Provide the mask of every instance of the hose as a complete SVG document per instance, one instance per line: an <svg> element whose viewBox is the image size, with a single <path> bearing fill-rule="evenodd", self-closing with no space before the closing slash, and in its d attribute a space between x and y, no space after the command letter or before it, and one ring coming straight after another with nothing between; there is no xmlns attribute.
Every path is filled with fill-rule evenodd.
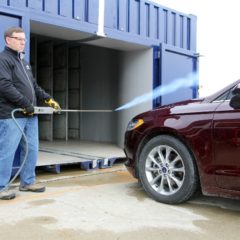
<svg viewBox="0 0 240 240"><path fill-rule="evenodd" d="M22 170L23 167L27 159L28 153L28 143L26 135L25 135L24 131L19 124L16 119L14 115L17 112L21 112L24 110L20 108L17 109L14 109L11 113L12 118L15 123L21 132L23 137L26 144L25 151L25 155L23 160L18 170L14 176L5 187L0 190L0 193L8 189L13 182L19 175Z"/></svg>

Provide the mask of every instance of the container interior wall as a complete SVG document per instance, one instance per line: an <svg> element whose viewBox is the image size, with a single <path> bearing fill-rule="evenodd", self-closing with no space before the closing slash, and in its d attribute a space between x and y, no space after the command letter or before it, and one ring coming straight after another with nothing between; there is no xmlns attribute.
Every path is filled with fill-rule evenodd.
<svg viewBox="0 0 240 240"><path fill-rule="evenodd" d="M85 109L114 110L117 104L118 91L117 86L119 76L118 67L119 51L98 47L85 45L81 47L81 66L82 76L81 74L82 89L81 93L82 97L82 108ZM116 131L117 125L115 113L108 113L104 111L100 113L87 113L81 114L81 139L88 140L110 142L116 143L116 139L117 135Z"/></svg>
<svg viewBox="0 0 240 240"><path fill-rule="evenodd" d="M119 62L119 77L118 88L119 94L118 103L120 107L128 103L133 101L137 104L130 108L122 110L117 112L118 126L118 134L117 143L119 146L123 146L124 138L124 133L126 129L127 125L131 118L138 114L148 110L152 109L152 100L153 78L153 48L143 50L122 52L120 53Z"/></svg>
<svg viewBox="0 0 240 240"><path fill-rule="evenodd" d="M71 113L56 115L51 115L39 116L39 131L40 139L49 141L58 140L67 140L71 139L104 142L109 142L123 146L123 140L124 134L127 124L132 117L139 113L152 108L152 98L146 102L129 109L116 112L104 112L104 110L113 110L133 99L152 90L152 49L132 51L122 51L90 45L73 45L69 42L63 42L59 40L33 35L31 38L31 64L35 75L39 84L58 101L63 109L68 109L103 110L103 112L79 113Z"/></svg>

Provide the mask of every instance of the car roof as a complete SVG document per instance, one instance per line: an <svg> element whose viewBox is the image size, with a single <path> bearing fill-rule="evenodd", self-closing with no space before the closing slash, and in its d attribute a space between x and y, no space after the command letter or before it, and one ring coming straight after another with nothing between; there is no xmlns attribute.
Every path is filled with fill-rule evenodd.
<svg viewBox="0 0 240 240"><path fill-rule="evenodd" d="M204 102L211 102L215 100L216 98L224 93L235 86L240 83L240 79L238 79L238 80L228 85L222 89L215 93L211 95L204 98L203 101Z"/></svg>

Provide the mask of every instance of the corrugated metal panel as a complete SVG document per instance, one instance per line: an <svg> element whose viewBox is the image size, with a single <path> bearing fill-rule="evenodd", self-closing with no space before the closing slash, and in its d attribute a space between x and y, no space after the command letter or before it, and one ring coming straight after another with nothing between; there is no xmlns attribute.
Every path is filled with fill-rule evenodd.
<svg viewBox="0 0 240 240"><path fill-rule="evenodd" d="M30 9L43 10L44 10L45 5L45 1L39 0L35 0L33 1L29 1L28 0L27 5Z"/></svg>
<svg viewBox="0 0 240 240"><path fill-rule="evenodd" d="M5 0L0 0L0 4L3 5L7 5L7 2L9 1Z"/></svg>
<svg viewBox="0 0 240 240"><path fill-rule="evenodd" d="M134 1L129 0L128 18L128 32L132 33L133 34L140 34L140 4L139 0L132 0Z"/></svg>
<svg viewBox="0 0 240 240"><path fill-rule="evenodd" d="M0 23L1 21L0 28L0 36L5 36L4 35L4 31L9 27L14 26L21 26L21 18L16 16L1 14L0 12ZM2 51L5 45L4 38L2 37L0 39L0 51Z"/></svg>
<svg viewBox="0 0 240 240"><path fill-rule="evenodd" d="M195 50L192 44L194 41L192 34L195 31L194 20L195 17L190 15L185 15L163 7L157 4L154 4L148 1L132 0L113 0L106 3L105 10L105 27L108 28L107 31L113 30L117 30L134 35L157 40L173 46L190 50Z"/></svg>
<svg viewBox="0 0 240 240"><path fill-rule="evenodd" d="M198 57L194 53L190 53L186 50L178 51L173 47L168 46L162 43L160 50L161 54L160 58L160 62L157 64L160 64L160 71L157 73L160 74L159 82L155 82L154 87L162 85L166 86L171 83L180 78L186 78L187 82L190 73L197 73L197 67ZM198 96L197 90L198 86L193 87L185 87L179 89L173 93L165 95L154 101L154 107L171 103L179 101L196 97ZM156 77L155 75L156 79L159 79ZM171 70L174 69L174 71Z"/></svg>
<svg viewBox="0 0 240 240"><path fill-rule="evenodd" d="M121 32L126 32L127 30L127 22L126 20L128 15L126 9L127 4L127 0L122 0L121 4L118 4L118 12L117 10L118 17L117 15L118 23L119 23L118 26L118 30L123 31ZM105 13L108 14L108 12Z"/></svg>
<svg viewBox="0 0 240 240"><path fill-rule="evenodd" d="M86 1L87 12L88 18L86 20L90 23L92 23L97 24L98 22L98 12L99 4L99 0L90 0Z"/></svg>
<svg viewBox="0 0 240 240"><path fill-rule="evenodd" d="M119 11L118 7L119 5L119 1L110 1L106 4L105 9L105 13L106 11L105 18L105 26L110 28L119 29L118 20ZM117 14L116 12L117 9Z"/></svg>
<svg viewBox="0 0 240 240"><path fill-rule="evenodd" d="M73 1L73 18L80 21L87 21L87 19L85 17L85 11L86 13L85 8L86 4L84 3L87 1L80 0L77 0Z"/></svg>
<svg viewBox="0 0 240 240"><path fill-rule="evenodd" d="M8 3L8 5L11 5L12 7L25 8L26 6L26 1L20 0L9 0Z"/></svg>
<svg viewBox="0 0 240 240"><path fill-rule="evenodd" d="M150 5L147 3L144 4L144 8L143 12L144 14L142 19L143 21L141 25L145 31L141 31L145 34L142 34L146 37L149 37L150 35ZM145 26L145 30L144 28Z"/></svg>
<svg viewBox="0 0 240 240"><path fill-rule="evenodd" d="M159 23L160 19L159 8L155 6L154 5L153 16L153 24L151 25L155 26L155 29L153 31L153 38L158 39L159 39L159 31L160 33L159 28L160 28L159 25L160 21Z"/></svg>
<svg viewBox="0 0 240 240"><path fill-rule="evenodd" d="M72 5L72 1L66 0L62 0L60 1L59 2L59 10L58 14L62 16L72 18L72 11L73 7Z"/></svg>
<svg viewBox="0 0 240 240"><path fill-rule="evenodd" d="M28 7L27 8L36 10L50 14L53 16L57 16L55 15L66 17L69 19L73 19L80 20L92 23L97 24L98 20L98 14L99 0L71 0L73 1L65 0L50 0L52 1L43 0L0 0L0 5L6 5L11 7L24 8Z"/></svg>
<svg viewBox="0 0 240 240"><path fill-rule="evenodd" d="M53 0L51 1L45 2L45 7L44 9L46 13L51 13L49 14L57 15L58 13L58 8L59 10L58 5L59 1Z"/></svg>
<svg viewBox="0 0 240 240"><path fill-rule="evenodd" d="M116 38L123 36L125 41L127 37L132 42L135 37L139 37L146 42L149 41L149 45L156 44L155 40L169 45L174 46L188 50L195 51L196 49L196 17L191 15L186 15L176 11L164 7L147 0L105 0L105 23L105 32L109 37ZM45 0L0 0L0 5L6 5L13 7L25 9L26 7L30 9L29 14L31 18L36 19L38 11L42 18L44 13L48 14L46 20L50 23L54 23L54 20L50 17L64 17L64 25L68 24L72 28L71 20L77 20L88 24L98 25L99 4L99 0L53 0L49 1Z"/></svg>

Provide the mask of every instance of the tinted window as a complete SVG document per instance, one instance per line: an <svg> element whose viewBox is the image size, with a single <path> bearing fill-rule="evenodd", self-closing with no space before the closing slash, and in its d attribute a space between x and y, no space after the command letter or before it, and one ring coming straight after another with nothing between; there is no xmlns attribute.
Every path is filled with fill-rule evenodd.
<svg viewBox="0 0 240 240"><path fill-rule="evenodd" d="M214 102L217 101L221 101L230 100L232 96L233 96L232 91L234 87L232 88L221 95L214 100Z"/></svg>
<svg viewBox="0 0 240 240"><path fill-rule="evenodd" d="M227 96L227 100L229 100L233 97L233 93L232 92L234 88L232 88L229 93L228 98Z"/></svg>

